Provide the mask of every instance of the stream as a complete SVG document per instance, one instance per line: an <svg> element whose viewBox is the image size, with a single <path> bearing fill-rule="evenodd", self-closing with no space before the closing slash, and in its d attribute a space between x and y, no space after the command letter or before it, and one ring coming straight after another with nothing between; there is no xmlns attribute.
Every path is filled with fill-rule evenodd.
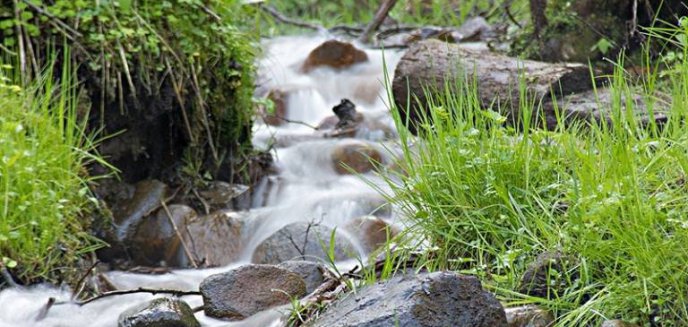
<svg viewBox="0 0 688 327"><path fill-rule="evenodd" d="M317 222L341 232L349 238L360 258L365 259L367 254L359 235L345 229L357 218L374 214L392 225L400 225L393 207L378 214L385 201L375 188L389 191L387 183L371 171L361 175L344 172L333 163L332 154L338 149L353 145L364 146L374 149L379 153L382 164L389 165L397 152L394 125L389 112L384 84L386 63L390 76L402 52L359 48L366 52L369 60L340 70L317 68L304 74L300 68L310 51L328 39L326 35L276 38L263 42L264 54L258 63L258 93L276 89L288 95L285 100L285 120L280 126L270 126L257 119L254 128L253 144L258 149L271 149L278 173L262 180L253 192L253 208L241 214L247 225L243 237L246 245L238 261L222 268L175 270L167 274L153 275L114 271L106 274L117 289L154 288L195 291L203 279L210 275L226 271L250 263L255 249L261 242L286 225L296 222ZM133 294L109 297L81 306L70 303L71 290L52 286L40 285L27 288L6 289L0 293L0 327L33 326L116 326L119 315L128 308L160 296L145 294ZM345 98L353 102L367 124L352 137L324 137L324 132L311 128L333 114L332 108ZM209 318L201 311L195 314L203 326L278 326L285 307L265 311L241 321L231 322ZM55 304L41 321L36 321L36 316L51 296L63 304ZM201 296L187 296L182 298L193 308L203 305ZM357 259L338 261L338 268L347 269L357 264Z"/></svg>

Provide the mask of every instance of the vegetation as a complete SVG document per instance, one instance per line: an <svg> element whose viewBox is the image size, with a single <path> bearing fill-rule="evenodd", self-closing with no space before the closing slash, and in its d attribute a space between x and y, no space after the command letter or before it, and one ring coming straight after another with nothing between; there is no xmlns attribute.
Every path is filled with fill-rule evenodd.
<svg viewBox="0 0 688 327"><path fill-rule="evenodd" d="M608 77L614 100L610 108L612 121L566 127L560 120L557 131L542 131L529 126L533 111L539 104L531 100L521 101L521 128L506 127L497 111L484 111L480 108L475 89L471 82L447 86L447 90L435 90L428 121L434 122L417 142L404 131L398 117L404 154L405 174L389 177L402 180L402 184L390 183L395 191L388 197L400 205L413 223L406 240L412 248L425 248L427 253L417 265L431 269L450 269L480 276L485 284L509 304L533 303L546 307L556 314L558 326L599 325L603 320L619 318L642 325L678 326L688 324L687 290L684 271L688 258L686 219L688 189L685 182L688 165L688 130L685 123L688 94L688 69L687 50L688 22L683 18L680 29L654 29L654 37L680 45L680 60L664 70L665 79L660 81L656 72L660 65L647 63L644 82L634 86L620 61L613 75ZM548 282L551 287L547 298L527 296L516 291L526 268L540 253L558 251L573 258L573 264L560 271L550 270ZM638 91L645 95L649 114L668 104L670 120L663 126L643 126L633 112L632 94ZM658 82L670 92L671 102L667 104L658 99ZM555 292L556 285L564 285L563 291ZM422 238L420 244L412 240Z"/></svg>
<svg viewBox="0 0 688 327"><path fill-rule="evenodd" d="M93 138L86 134L84 120L77 118L78 93L73 84L68 65L63 69L59 84L54 83L51 69L40 74L39 78L22 87L14 77L19 77L10 65L4 65L0 78L0 102L4 112L0 117L0 199L0 251L2 258L0 267L15 268L15 275L24 282L52 281L70 271L80 256L103 245L88 234L89 220L82 217L95 205L88 187L89 177L82 168L89 162L100 159L91 154L94 146Z"/></svg>

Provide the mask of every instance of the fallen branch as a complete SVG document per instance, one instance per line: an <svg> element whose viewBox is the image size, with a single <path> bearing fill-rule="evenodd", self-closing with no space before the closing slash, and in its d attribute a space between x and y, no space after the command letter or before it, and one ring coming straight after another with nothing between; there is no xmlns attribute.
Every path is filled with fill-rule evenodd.
<svg viewBox="0 0 688 327"><path fill-rule="evenodd" d="M289 18L280 12L276 9L270 6L263 3L257 3L257 6L264 11L269 14L273 17L278 21L287 24L293 25L299 27L315 30L320 32L324 32L327 30L322 26L313 24Z"/></svg>
<svg viewBox="0 0 688 327"><path fill-rule="evenodd" d="M108 292L101 294L80 302L57 302L54 304L67 304L71 303L80 306L105 298L119 295L123 295L141 293L149 293L153 295L162 294L170 294L176 297L186 296L191 295L201 295L200 291L181 291L177 290L155 289L140 288L132 290L120 290Z"/></svg>
<svg viewBox="0 0 688 327"><path fill-rule="evenodd" d="M163 208L168 219L181 243L185 253L189 259L191 263L194 268L198 268L196 261L193 257L184 239L179 231L177 226L172 217L172 215L164 201L160 201Z"/></svg>
<svg viewBox="0 0 688 327"><path fill-rule="evenodd" d="M373 34L382 24L388 15L391 9L394 7L398 0L386 0L381 4L376 13L374 18L365 29L362 34L357 41L364 43L370 43L371 38Z"/></svg>
<svg viewBox="0 0 688 327"><path fill-rule="evenodd" d="M47 315L50 309L55 303L55 299L54 297L50 297L47 302L40 310L35 319L36 322L43 320Z"/></svg>
<svg viewBox="0 0 688 327"><path fill-rule="evenodd" d="M74 289L75 291L72 296L72 300L76 299L78 296L82 291L85 284L86 277L87 277L100 262L99 260L96 260L84 273L77 282L75 287Z"/></svg>

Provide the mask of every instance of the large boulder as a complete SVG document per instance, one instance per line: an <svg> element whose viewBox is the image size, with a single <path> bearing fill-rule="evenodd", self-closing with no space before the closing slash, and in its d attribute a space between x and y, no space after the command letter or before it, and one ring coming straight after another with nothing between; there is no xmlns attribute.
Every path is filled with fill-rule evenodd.
<svg viewBox="0 0 688 327"><path fill-rule="evenodd" d="M350 43L333 40L328 40L311 51L301 68L302 72L307 73L316 68L322 67L324 66L337 69L341 69L349 67L354 64L368 61L367 54L363 51L356 48Z"/></svg>
<svg viewBox="0 0 688 327"><path fill-rule="evenodd" d="M410 326L439 327L452 326L493 327L508 326L503 307L492 294L483 290L480 282L476 277L461 275L451 272L436 272L434 273L398 277L372 285L336 302L315 320L305 325L312 327L367 327Z"/></svg>
<svg viewBox="0 0 688 327"><path fill-rule="evenodd" d="M330 239L333 232L335 233L334 244L335 249L334 260L343 260L357 254L354 247L347 237L340 233L333 230L327 226L304 222L298 222L286 226L276 232L266 239L255 249L252 259L252 263L267 264L278 264L290 260L307 260L311 261L320 260L328 260L327 252L330 246Z"/></svg>
<svg viewBox="0 0 688 327"><path fill-rule="evenodd" d="M300 298L306 294L306 285L303 279L297 274L291 272L286 269L271 265L246 265L228 272L209 276L200 285L200 290L203 298L205 314L211 317L232 320L241 320L252 315L270 308L288 303L294 298Z"/></svg>
<svg viewBox="0 0 688 327"><path fill-rule="evenodd" d="M382 155L374 146L364 142L355 141L341 143L334 149L331 156L333 165L335 170L338 174L362 173L366 173L373 170L378 164L382 163Z"/></svg>
<svg viewBox="0 0 688 327"><path fill-rule="evenodd" d="M163 298L159 298L127 310L120 315L118 322L118 327L200 327L200 324L195 317L193 311L187 303L179 299Z"/></svg>

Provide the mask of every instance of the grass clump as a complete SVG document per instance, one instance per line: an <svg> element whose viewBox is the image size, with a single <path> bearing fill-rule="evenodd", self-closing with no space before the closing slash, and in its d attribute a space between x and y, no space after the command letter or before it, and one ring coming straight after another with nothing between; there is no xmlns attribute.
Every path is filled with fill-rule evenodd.
<svg viewBox="0 0 688 327"><path fill-rule="evenodd" d="M89 220L83 218L88 208L94 205L87 185L88 178L82 167L89 161L98 159L89 153L93 148L93 139L84 134L84 124L77 116L77 95L66 68L60 85L52 83L53 77L50 71L44 72L39 79L22 88L9 76L13 68L4 64L0 80L0 106L4 109L0 119L0 248L1 266L9 269L21 282L58 281L65 277L81 256L94 250L102 244L88 233Z"/></svg>
<svg viewBox="0 0 688 327"><path fill-rule="evenodd" d="M670 85L672 99L668 122L663 126L644 126L633 112L645 110L654 112L657 79L653 73L640 88L648 101L648 108L634 108L635 103L629 100L638 89L628 83L622 68L617 68L609 83L614 100L608 109L611 119L597 124L578 124L566 127L561 121L556 131L537 130L529 126L530 117L537 104L530 101L521 102L521 128L503 126L504 116L481 109L474 86L469 83L459 83L436 95L428 105L430 114L423 138L417 141L401 130L406 174L392 177L401 179L390 198L402 207L413 225L408 232L412 241L420 236L433 252L418 264L431 269L449 269L477 275L508 304L536 303L551 310L556 314L557 326L597 326L605 319L622 319L642 325L680 326L688 324L688 286L685 271L688 260L688 184L688 128L685 123L688 94L688 60L684 59L674 66L665 84ZM572 258L570 266L547 277L549 286L563 285L562 289L543 298L518 293L520 281L529 264L541 253L558 251ZM688 36L688 29L675 35ZM688 58L684 45L682 58ZM396 119L401 129L404 124Z"/></svg>

